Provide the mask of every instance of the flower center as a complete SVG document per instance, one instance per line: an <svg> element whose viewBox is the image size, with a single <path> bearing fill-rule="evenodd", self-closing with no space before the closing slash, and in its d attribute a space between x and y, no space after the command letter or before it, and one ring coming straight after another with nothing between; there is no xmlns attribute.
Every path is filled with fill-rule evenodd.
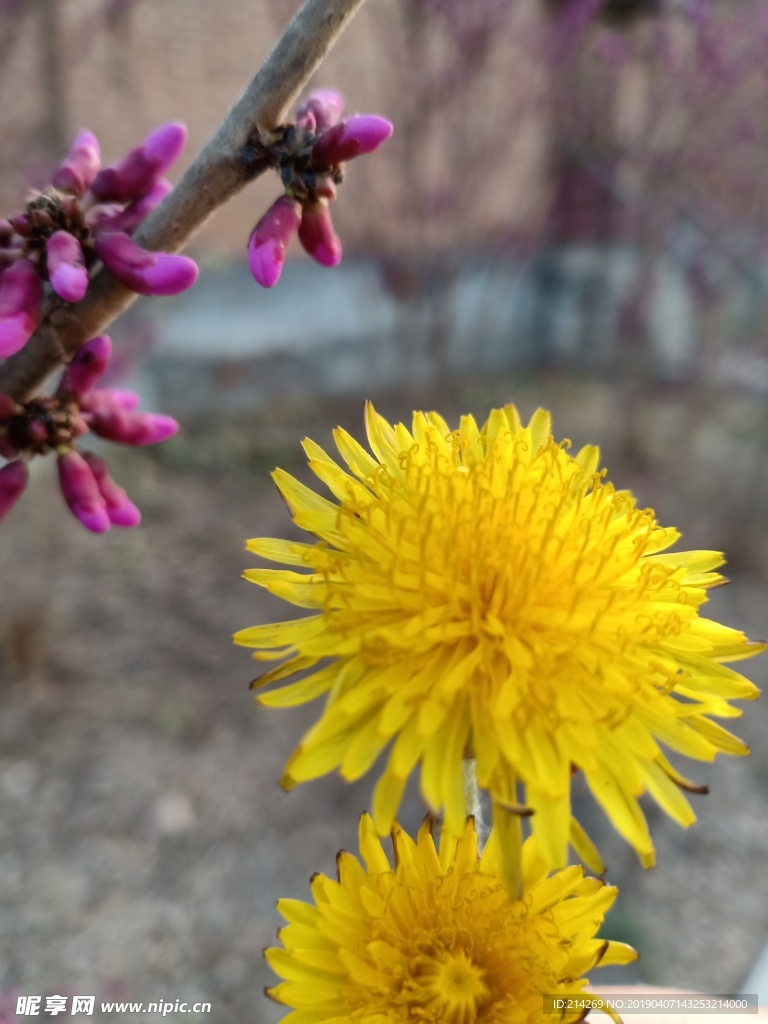
<svg viewBox="0 0 768 1024"><path fill-rule="evenodd" d="M414 1016L427 1021L441 1021L447 1024L470 1024L480 1019L479 1015L491 999L491 991L485 980L485 972L462 950L448 952L444 951L428 959L412 991L411 1011Z"/></svg>

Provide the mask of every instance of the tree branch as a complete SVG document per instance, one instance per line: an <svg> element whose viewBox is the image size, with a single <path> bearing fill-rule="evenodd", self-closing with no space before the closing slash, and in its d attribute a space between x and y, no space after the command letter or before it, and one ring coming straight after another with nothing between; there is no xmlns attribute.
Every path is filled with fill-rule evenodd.
<svg viewBox="0 0 768 1024"><path fill-rule="evenodd" d="M179 250L217 207L221 206L269 166L265 156L253 150L255 141L269 137L364 0L306 0L244 93L166 200L148 217L134 237L141 246L154 251L174 252ZM81 344L98 334L138 297L103 268L91 280L86 297L79 304L67 304L52 294L47 295L40 324L26 346L0 368L0 389L21 401L31 396L54 370L70 359Z"/></svg>

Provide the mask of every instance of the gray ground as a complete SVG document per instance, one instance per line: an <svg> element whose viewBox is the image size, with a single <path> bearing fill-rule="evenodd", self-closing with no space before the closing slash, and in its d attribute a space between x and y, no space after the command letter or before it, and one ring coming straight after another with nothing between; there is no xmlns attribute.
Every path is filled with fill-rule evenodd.
<svg viewBox="0 0 768 1024"><path fill-rule="evenodd" d="M279 925L273 906L278 895L307 896L307 878L315 870L331 871L339 847L355 849L356 816L368 803L370 779L350 788L334 777L285 794L276 786L283 761L316 711L259 709L246 690L254 669L246 651L230 645L232 630L284 614L278 605L238 576L253 560L241 547L247 536L287 534L289 516L266 476L272 465L295 465L297 441L305 432L327 444L326 422L359 423L358 404L328 410L292 409L276 428L190 426L186 442L173 442L161 458L134 452L113 461L115 473L144 511L143 528L92 538L68 516L50 480L37 476L32 493L4 526L0 560L0 625L3 714L0 720L0 987L35 994L70 992L136 1000L210 1000L215 1024L276 1021L282 1014L261 996L270 979L260 953ZM752 705L736 729L755 749L750 761L723 758L712 768L687 766L688 773L712 783L712 795L696 800L701 821L686 833L650 808L661 866L646 874L590 809L589 821L624 892L609 921L611 935L635 942L643 954L642 965L612 976L716 992L737 990L768 934L768 704ZM756 636L765 632L766 585L738 570L733 585L716 593L713 612ZM403 819L413 827L424 813L412 793ZM766 677L768 658L746 666L758 683Z"/></svg>

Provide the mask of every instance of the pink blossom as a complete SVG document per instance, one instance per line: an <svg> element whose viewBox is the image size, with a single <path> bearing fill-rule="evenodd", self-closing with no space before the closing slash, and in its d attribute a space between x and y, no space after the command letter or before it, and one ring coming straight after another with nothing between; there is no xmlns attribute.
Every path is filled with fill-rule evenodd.
<svg viewBox="0 0 768 1024"><path fill-rule="evenodd" d="M88 286L88 274L80 244L75 237L66 231L60 230L49 236L46 243L47 267L51 285L60 297L69 302L78 302L84 297Z"/></svg>
<svg viewBox="0 0 768 1024"><path fill-rule="evenodd" d="M335 267L342 259L342 248L341 243L333 228L328 202L325 198L315 201L306 203L303 208L299 236L302 245L308 254L317 262L326 267Z"/></svg>
<svg viewBox="0 0 768 1024"><path fill-rule="evenodd" d="M315 161L320 165L329 167L334 166L358 156L372 152L384 141L392 136L393 126L389 121L376 115L359 115L336 124L318 138L313 147L312 153Z"/></svg>
<svg viewBox="0 0 768 1024"><path fill-rule="evenodd" d="M135 392L123 389L105 388L94 388L81 398L80 404L83 409L90 412L114 410L123 411L134 411L140 403L140 396Z"/></svg>
<svg viewBox="0 0 768 1024"><path fill-rule="evenodd" d="M86 528L95 533L105 533L111 526L105 502L91 468L79 452L69 449L57 459L60 487L65 500L71 511Z"/></svg>
<svg viewBox="0 0 768 1024"><path fill-rule="evenodd" d="M173 186L167 179L161 179L153 185L147 193L136 199L124 208L117 207L96 220L93 226L95 231L121 232L131 235L143 221L146 217L172 190ZM110 210L110 207L102 207L101 210Z"/></svg>
<svg viewBox="0 0 768 1024"><path fill-rule="evenodd" d="M341 93L332 89L320 89L312 92L300 105L297 112L297 121L301 124L303 120L311 116L314 120L317 132L322 133L339 121L344 108L344 99Z"/></svg>
<svg viewBox="0 0 768 1024"><path fill-rule="evenodd" d="M125 491L116 484L109 474L107 463L92 452L86 452L83 456L93 475L106 508L107 514L112 525L127 527L133 527L139 525L141 518L140 512L127 496Z"/></svg>
<svg viewBox="0 0 768 1024"><path fill-rule="evenodd" d="M141 295L175 295L191 287L197 279L198 269L193 260L184 256L150 252L142 248L123 232L105 232L97 235L94 241L96 252L109 270L126 286Z"/></svg>
<svg viewBox="0 0 768 1024"><path fill-rule="evenodd" d="M27 464L20 460L16 460L0 468L0 520L4 517L16 502L25 488L28 478L28 471Z"/></svg>
<svg viewBox="0 0 768 1024"><path fill-rule="evenodd" d="M256 281L264 287L271 288L276 284L280 276L289 244L298 231L301 221L301 204L296 200L287 196L281 196L258 222L250 236L248 244L248 261L251 272Z"/></svg>
<svg viewBox="0 0 768 1024"><path fill-rule="evenodd" d="M0 356L7 357L20 350L26 343L38 324L43 295L43 286L35 265L28 259L17 259L0 277Z"/></svg>
<svg viewBox="0 0 768 1024"><path fill-rule="evenodd" d="M68 390L81 403L105 371L111 355L112 349L111 339L106 334L92 339L79 348L66 369L59 390Z"/></svg>
<svg viewBox="0 0 768 1024"><path fill-rule="evenodd" d="M97 138L89 131L85 130L78 133L65 158L53 177L53 184L56 188L73 193L78 196L82 196L91 185L99 170L100 164L100 148Z"/></svg>
<svg viewBox="0 0 768 1024"><path fill-rule="evenodd" d="M91 191L98 200L126 202L143 196L151 189L176 160L183 150L187 136L186 126L178 122L171 122L154 130L141 145L133 149L118 163L102 169L93 182Z"/></svg>
<svg viewBox="0 0 768 1024"><path fill-rule="evenodd" d="M103 408L88 412L87 419L91 430L100 436L111 441L129 445L146 445L159 443L176 434L178 430L178 422L169 416L114 408Z"/></svg>

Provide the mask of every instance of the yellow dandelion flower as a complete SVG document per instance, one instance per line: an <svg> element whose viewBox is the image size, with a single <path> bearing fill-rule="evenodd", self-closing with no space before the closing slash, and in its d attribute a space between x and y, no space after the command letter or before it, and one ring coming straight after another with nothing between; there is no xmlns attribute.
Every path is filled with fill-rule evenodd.
<svg viewBox="0 0 768 1024"><path fill-rule="evenodd" d="M598 473L598 449L588 446L572 457L551 435L549 414L539 409L524 427L514 406L494 410L482 428L468 415L453 432L437 413L414 413L411 431L402 424L392 426L368 405L365 422L372 456L341 428L334 435L344 468L310 439L303 443L312 470L333 495L329 501L278 468L273 476L299 527L314 535L314 544L268 539L250 540L248 550L293 569L252 569L244 576L294 605L315 611L308 617L241 630L234 640L255 649L254 658L282 662L255 682L259 686L310 669L306 677L260 696L266 706L296 706L326 693L325 710L286 764L285 787L338 769L346 780L361 778L390 743L388 760L374 792L373 815L380 835L390 830L407 778L419 763L422 795L433 812L443 808L448 829L458 835L466 816L462 760L475 757L478 782L492 796L494 819L515 847L514 824L521 809L533 811L532 827L551 866L564 866L569 842L584 862L599 872L599 857L571 812L571 774L578 769L617 830L634 846L644 865L652 865L655 853L638 797L647 792L683 827L695 820L683 790L698 788L675 771L662 748L708 762L720 751L745 755L746 745L712 720L740 715L728 700L757 697L755 685L722 663L749 657L765 647L699 614L709 589L726 581L714 571L724 558L712 551L666 552L680 534L657 524L652 510L638 508L630 492L617 490Z"/></svg>
<svg viewBox="0 0 768 1024"><path fill-rule="evenodd" d="M269 965L284 981L267 992L274 1000L292 1009L283 1024L392 1024L419 1021L428 1024L525 1024L556 1019L571 1024L585 1015L577 1010L554 1018L544 1012L553 997L578 995L589 982L581 976L595 966L629 963L638 955L628 946L595 938L605 913L615 899L616 889L585 875L581 867L568 867L551 876L533 838L523 848L523 894L520 900L512 898L501 876L499 845L493 832L480 857L471 818L458 840L444 831L437 849L427 820L414 841L396 824L393 830L394 870L383 850L371 817L361 816L360 850L365 867L352 855L342 851L337 857L338 881L318 873L311 882L314 905L289 898L278 901L278 910L288 923L278 934L283 945L264 952Z"/></svg>

